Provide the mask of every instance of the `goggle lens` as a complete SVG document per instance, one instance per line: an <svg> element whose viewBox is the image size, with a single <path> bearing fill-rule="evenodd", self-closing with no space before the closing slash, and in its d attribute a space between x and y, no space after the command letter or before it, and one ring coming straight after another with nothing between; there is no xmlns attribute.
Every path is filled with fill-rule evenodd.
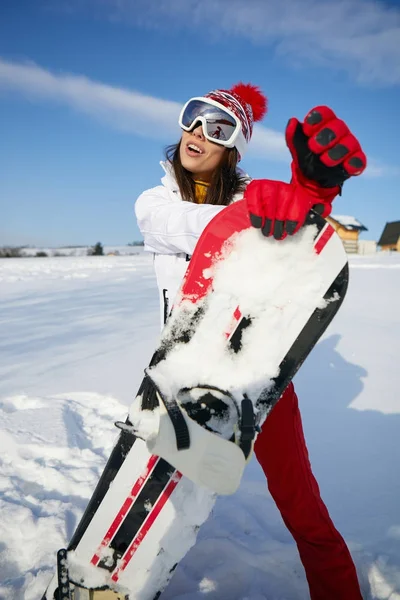
<svg viewBox="0 0 400 600"><path fill-rule="evenodd" d="M238 125L234 118L228 113L220 108L199 100L194 100L189 102L182 115L181 120L182 125L189 130L192 129L199 117L204 117L206 124L204 133L206 137L212 140L229 143L237 129Z"/></svg>

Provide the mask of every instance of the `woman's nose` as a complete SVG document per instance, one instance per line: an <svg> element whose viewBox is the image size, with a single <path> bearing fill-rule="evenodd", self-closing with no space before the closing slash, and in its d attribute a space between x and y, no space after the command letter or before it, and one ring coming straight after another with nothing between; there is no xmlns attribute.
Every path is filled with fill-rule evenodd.
<svg viewBox="0 0 400 600"><path fill-rule="evenodd" d="M201 124L197 125L192 131L192 135L193 134L200 138L205 139L204 137L203 128Z"/></svg>

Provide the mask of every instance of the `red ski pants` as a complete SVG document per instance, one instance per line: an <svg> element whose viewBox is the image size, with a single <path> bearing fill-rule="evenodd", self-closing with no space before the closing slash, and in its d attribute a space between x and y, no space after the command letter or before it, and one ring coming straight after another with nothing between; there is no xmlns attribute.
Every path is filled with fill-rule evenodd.
<svg viewBox="0 0 400 600"><path fill-rule="evenodd" d="M291 383L266 420L255 444L255 454L267 478L269 491L273 497L287 527L295 539L304 568L309 586L311 600L362 600L360 589L354 564L345 542L334 526L327 509L321 498L317 481L313 475L305 442L297 397Z"/></svg>

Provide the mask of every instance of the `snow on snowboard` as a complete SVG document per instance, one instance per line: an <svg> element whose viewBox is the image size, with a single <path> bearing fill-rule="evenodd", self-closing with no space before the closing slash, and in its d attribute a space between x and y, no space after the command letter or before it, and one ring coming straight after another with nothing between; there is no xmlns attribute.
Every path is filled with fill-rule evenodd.
<svg viewBox="0 0 400 600"><path fill-rule="evenodd" d="M246 461L250 458L255 437L265 419L340 307L347 290L348 264L341 240L325 220L311 211L304 227L294 237L279 241L264 237L260 231L251 227L245 203L240 200L220 212L208 225L197 243L178 296L125 424L118 424L122 430L92 497L67 549L58 553L58 570L41 600L81 600L85 599L156 600L165 588L176 566L194 544L199 528L209 515L218 494L231 494L238 488Z"/></svg>

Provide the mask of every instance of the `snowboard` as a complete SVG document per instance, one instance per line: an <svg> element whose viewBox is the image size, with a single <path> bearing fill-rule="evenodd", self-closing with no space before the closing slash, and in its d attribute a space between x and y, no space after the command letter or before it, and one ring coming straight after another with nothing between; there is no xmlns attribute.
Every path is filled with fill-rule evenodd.
<svg viewBox="0 0 400 600"><path fill-rule="evenodd" d="M121 431L93 495L67 548L58 553L58 569L41 600L86 600L156 600L166 587L176 567L195 543L198 530L208 517L218 494L233 493L239 484L244 465L251 456L254 441L264 421L339 309L346 294L348 282L348 262L341 240L328 222L311 210L304 227L294 236L279 241L265 237L251 225L243 199L225 208L208 224L197 243L175 303L125 423L119 425ZM158 443L165 431L167 441Z"/></svg>

